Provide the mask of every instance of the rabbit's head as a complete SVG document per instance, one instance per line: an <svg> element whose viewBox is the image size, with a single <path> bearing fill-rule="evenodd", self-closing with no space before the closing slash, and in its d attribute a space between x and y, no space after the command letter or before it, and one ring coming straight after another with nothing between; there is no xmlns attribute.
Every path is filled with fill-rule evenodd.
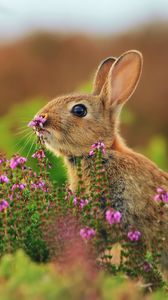
<svg viewBox="0 0 168 300"><path fill-rule="evenodd" d="M117 135L119 114L124 103L128 100L135 90L141 74L142 66L142 56L140 52L132 50L125 53L118 58L117 59L112 57L108 58L100 64L96 73L94 81L92 94L87 94L79 95L75 94L59 97L51 101L38 112L38 115L45 119L42 127L37 126L37 131L43 138L47 147L58 154L69 156L79 156L87 154L91 145L98 141L103 141L108 149L112 146Z"/></svg>

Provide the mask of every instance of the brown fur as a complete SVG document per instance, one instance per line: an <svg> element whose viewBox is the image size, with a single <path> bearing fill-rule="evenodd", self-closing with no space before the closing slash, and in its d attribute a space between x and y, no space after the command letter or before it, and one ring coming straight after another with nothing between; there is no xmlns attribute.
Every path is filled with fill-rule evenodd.
<svg viewBox="0 0 168 300"><path fill-rule="evenodd" d="M149 246L159 229L158 227L159 209L158 204L153 200L157 187L168 188L168 174L162 171L153 163L150 160L128 148L120 136L118 131L119 125L119 114L124 103L130 98L137 86L142 70L142 55L137 51L132 50L125 53L117 59L109 58L101 64L95 76L93 92L91 95L70 95L57 98L48 103L38 114L47 114L48 117L46 125L46 129L51 133L44 133L44 138L46 141L46 146L58 155L63 156L68 169L69 180L71 189L75 192L78 184L78 178L76 166L69 161L69 157L83 156L82 163L83 176L86 190L89 190L91 185L89 172L90 166L90 159L88 155L91 145L100 140L104 142L107 149L105 166L110 180L111 206L122 212L123 221L126 226L131 224L141 231L145 241ZM84 104L88 110L88 114L82 118L74 116L71 112L71 108L75 105L80 103ZM165 234L166 241L168 241L168 213L166 212L163 222L163 230ZM164 247L168 247L167 242Z"/></svg>

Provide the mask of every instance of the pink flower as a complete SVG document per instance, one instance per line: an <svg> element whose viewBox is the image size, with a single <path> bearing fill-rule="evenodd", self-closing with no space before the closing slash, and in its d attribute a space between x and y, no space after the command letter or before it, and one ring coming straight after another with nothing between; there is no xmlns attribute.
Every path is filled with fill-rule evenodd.
<svg viewBox="0 0 168 300"><path fill-rule="evenodd" d="M88 204L88 200L86 199L82 199L81 198L80 202L79 206L80 204L80 209L82 209Z"/></svg>
<svg viewBox="0 0 168 300"><path fill-rule="evenodd" d="M84 228L80 230L80 235L83 239L88 240L89 240L95 236L96 232L94 229L87 227Z"/></svg>
<svg viewBox="0 0 168 300"><path fill-rule="evenodd" d="M15 189L20 189L21 190L25 189L26 185L21 183L22 184L13 184L12 189L13 192Z"/></svg>
<svg viewBox="0 0 168 300"><path fill-rule="evenodd" d="M0 164L2 164L5 160L6 159L0 158Z"/></svg>
<svg viewBox="0 0 168 300"><path fill-rule="evenodd" d="M91 146L91 151L90 149L89 155L92 156L95 154L95 150L101 150L101 151L104 155L106 153L105 148L105 144L101 141L100 141L96 143Z"/></svg>
<svg viewBox="0 0 168 300"><path fill-rule="evenodd" d="M73 200L73 204L76 206L78 202L78 200L76 196Z"/></svg>
<svg viewBox="0 0 168 300"><path fill-rule="evenodd" d="M32 183L31 186L32 189L36 189L37 187L38 186L34 183Z"/></svg>
<svg viewBox="0 0 168 300"><path fill-rule="evenodd" d="M131 241L138 241L140 239L141 235L142 234L138 231L134 230L133 231L129 231L127 235L128 239Z"/></svg>
<svg viewBox="0 0 168 300"><path fill-rule="evenodd" d="M8 177L5 175L1 175L0 178L0 183L8 183L9 181Z"/></svg>
<svg viewBox="0 0 168 300"><path fill-rule="evenodd" d="M15 169L17 166L24 165L24 163L28 160L24 157L21 157L17 155L13 157L10 161L10 165L11 169Z"/></svg>
<svg viewBox="0 0 168 300"><path fill-rule="evenodd" d="M28 123L28 127L30 127L34 128L39 127L43 128L43 124L48 120L44 117L42 116L36 116L33 120Z"/></svg>
<svg viewBox="0 0 168 300"><path fill-rule="evenodd" d="M105 215L106 217L106 221L111 225L118 223L120 223L122 215L121 214L119 211L115 211L112 209L108 209L110 210L107 210Z"/></svg>
<svg viewBox="0 0 168 300"><path fill-rule="evenodd" d="M168 203L168 191L167 193L164 189L160 188L157 188L157 193L154 197L155 202L156 201L160 201L166 203Z"/></svg>
<svg viewBox="0 0 168 300"><path fill-rule="evenodd" d="M17 162L19 165L23 165L27 160L27 158L23 157L19 157L17 158Z"/></svg>
<svg viewBox="0 0 168 300"><path fill-rule="evenodd" d="M90 150L89 155L92 156L94 155L94 150Z"/></svg>
<svg viewBox="0 0 168 300"><path fill-rule="evenodd" d="M7 201L3 199L4 200L0 201L0 212L5 210L9 205Z"/></svg>
<svg viewBox="0 0 168 300"><path fill-rule="evenodd" d="M38 188L43 189L45 185L45 182L43 181L39 181L37 184L37 186Z"/></svg>
<svg viewBox="0 0 168 300"><path fill-rule="evenodd" d="M34 189L40 189L44 191L44 192L48 192L48 190L44 181L40 180L38 182L34 183L31 184L31 188Z"/></svg>
<svg viewBox="0 0 168 300"><path fill-rule="evenodd" d="M45 154L43 150L39 150L35 152L32 156L34 158L40 159L45 158Z"/></svg>
<svg viewBox="0 0 168 300"><path fill-rule="evenodd" d="M90 202L86 199L78 199L76 196L73 200L73 204L76 206L78 203L80 208L81 209L82 209Z"/></svg>

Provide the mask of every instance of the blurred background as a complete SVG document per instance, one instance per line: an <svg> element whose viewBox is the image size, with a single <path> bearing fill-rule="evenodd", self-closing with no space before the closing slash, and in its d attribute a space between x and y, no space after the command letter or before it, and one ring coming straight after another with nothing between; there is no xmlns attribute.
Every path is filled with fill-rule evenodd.
<svg viewBox="0 0 168 300"><path fill-rule="evenodd" d="M6 152L9 156L17 152L30 158L34 150L33 139L27 127L27 123L42 105L54 97L74 91L89 92L91 88L91 83L96 69L101 60L109 56L118 56L123 52L130 49L136 49L142 51L144 58L144 68L140 83L132 98L124 109L122 116L121 132L130 146L148 156L164 169L168 170L168 53L168 0L162 0L103 0L89 0L81 1L73 0L49 1L17 0L0 0L0 130L0 151ZM61 182L66 178L61 161L52 159L55 166L52 171L57 181Z"/></svg>

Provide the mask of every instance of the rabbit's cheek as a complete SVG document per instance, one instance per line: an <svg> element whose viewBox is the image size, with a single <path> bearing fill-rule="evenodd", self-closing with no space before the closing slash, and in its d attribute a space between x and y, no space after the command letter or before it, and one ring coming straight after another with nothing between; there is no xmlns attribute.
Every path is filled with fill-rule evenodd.
<svg viewBox="0 0 168 300"><path fill-rule="evenodd" d="M54 150L58 148L58 145L56 140L53 134L49 134L51 135L47 135L43 138L46 148L48 148L48 149L53 151Z"/></svg>

